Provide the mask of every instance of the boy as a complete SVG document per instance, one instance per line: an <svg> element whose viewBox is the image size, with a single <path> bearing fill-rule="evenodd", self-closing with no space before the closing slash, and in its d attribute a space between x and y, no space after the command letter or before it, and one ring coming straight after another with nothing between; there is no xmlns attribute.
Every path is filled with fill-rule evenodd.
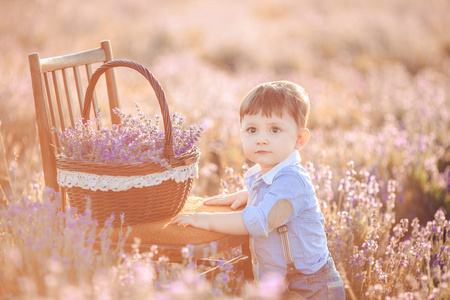
<svg viewBox="0 0 450 300"><path fill-rule="evenodd" d="M277 81L258 85L244 97L240 107L241 135L244 153L249 160L257 163L245 175L247 189L227 196L216 196L204 201L208 205L231 205L236 208L247 203L245 210L228 213L204 213L179 215L173 219L172 224L189 225L207 230L240 235L249 234L254 276L256 280L272 273L280 273L288 282L287 291L289 295L302 297L308 299L345 299L345 292L342 281L327 247L327 241L324 229L324 218L321 212L309 174L300 164L301 159L299 151L309 139L309 131L306 127L310 108L309 99L303 88L294 83L286 81Z"/></svg>

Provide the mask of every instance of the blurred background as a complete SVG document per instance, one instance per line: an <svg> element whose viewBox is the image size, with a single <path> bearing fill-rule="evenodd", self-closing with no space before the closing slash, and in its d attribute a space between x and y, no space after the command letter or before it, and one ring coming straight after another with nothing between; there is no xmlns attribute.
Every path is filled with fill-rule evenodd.
<svg viewBox="0 0 450 300"><path fill-rule="evenodd" d="M353 161L357 169L376 177L380 182L380 193L386 193L386 181L393 178L398 184L397 218L419 216L422 222L430 219L438 207L450 208L449 186L450 136L450 35L449 0L379 0L375 1L335 0L183 1L176 0L156 1L149 0L117 1L0 0L0 114L2 139L0 181L6 195L14 186L19 189L42 179L42 169L37 141L33 98L27 55L37 51L42 58L78 52L97 47L102 40L111 40L115 58L128 59L141 63L153 72L165 90L171 111L185 115L188 122L207 126L200 145L201 150L200 175L191 194L203 196L221 192L220 182L230 175L230 167L238 175L245 160L240 147L238 109L241 98L252 88L261 82L284 79L295 81L304 87L309 94L312 104L310 123L311 137L302 153L303 161L332 168L335 191L348 170L347 163ZM133 114L135 101L139 103L150 116L159 112L151 89L146 81L133 73L117 71L121 107Z"/></svg>

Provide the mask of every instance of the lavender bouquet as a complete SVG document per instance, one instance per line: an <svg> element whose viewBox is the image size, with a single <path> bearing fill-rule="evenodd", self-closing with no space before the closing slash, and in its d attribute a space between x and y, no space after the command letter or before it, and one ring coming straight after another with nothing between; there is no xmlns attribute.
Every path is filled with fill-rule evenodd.
<svg viewBox="0 0 450 300"><path fill-rule="evenodd" d="M59 158L71 159L80 161L115 164L130 164L142 162L153 162L169 168L169 164L164 157L164 150L165 132L159 128L161 117L156 114L153 120L149 118L144 114L140 105L136 103L137 117L134 117L130 114L126 114L117 108L113 110L121 119L120 125L113 125L111 129L107 128L95 129L95 127L100 127L100 117L95 118L93 122L89 120L84 123L81 119L76 123L75 128L70 127L62 131L56 130L59 141ZM178 113L173 113L171 117L174 149L175 156L191 151L200 138L205 128L201 125L191 125L184 129L185 117Z"/></svg>

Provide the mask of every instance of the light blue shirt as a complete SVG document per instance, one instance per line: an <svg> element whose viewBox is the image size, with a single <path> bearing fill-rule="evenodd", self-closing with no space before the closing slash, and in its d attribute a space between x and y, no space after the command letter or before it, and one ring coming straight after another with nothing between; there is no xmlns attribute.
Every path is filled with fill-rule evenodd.
<svg viewBox="0 0 450 300"><path fill-rule="evenodd" d="M252 254L253 271L256 279L260 278L270 273L279 273L284 277L287 272L287 266L285 262L280 237L276 229L268 230L268 213L276 202L281 199L287 199L292 205L292 210L288 218L284 223L288 228L288 235L296 269L305 274L311 274L319 270L326 262L329 252L327 246L327 240L324 230L324 220L309 173L300 165L301 159L299 151L295 151L287 159L277 165L268 172L262 176L261 167L257 164L250 169L244 176L249 194L247 205L243 211L244 222L250 235L250 247Z"/></svg>

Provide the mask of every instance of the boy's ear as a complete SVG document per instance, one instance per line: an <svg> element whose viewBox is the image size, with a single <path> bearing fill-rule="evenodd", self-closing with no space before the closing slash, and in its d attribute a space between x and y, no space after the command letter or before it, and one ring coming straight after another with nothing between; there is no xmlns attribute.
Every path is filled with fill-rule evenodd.
<svg viewBox="0 0 450 300"><path fill-rule="evenodd" d="M309 139L310 133L308 129L306 128L301 131L301 132L297 137L297 142L296 140L295 148L296 150L300 150L307 142Z"/></svg>

